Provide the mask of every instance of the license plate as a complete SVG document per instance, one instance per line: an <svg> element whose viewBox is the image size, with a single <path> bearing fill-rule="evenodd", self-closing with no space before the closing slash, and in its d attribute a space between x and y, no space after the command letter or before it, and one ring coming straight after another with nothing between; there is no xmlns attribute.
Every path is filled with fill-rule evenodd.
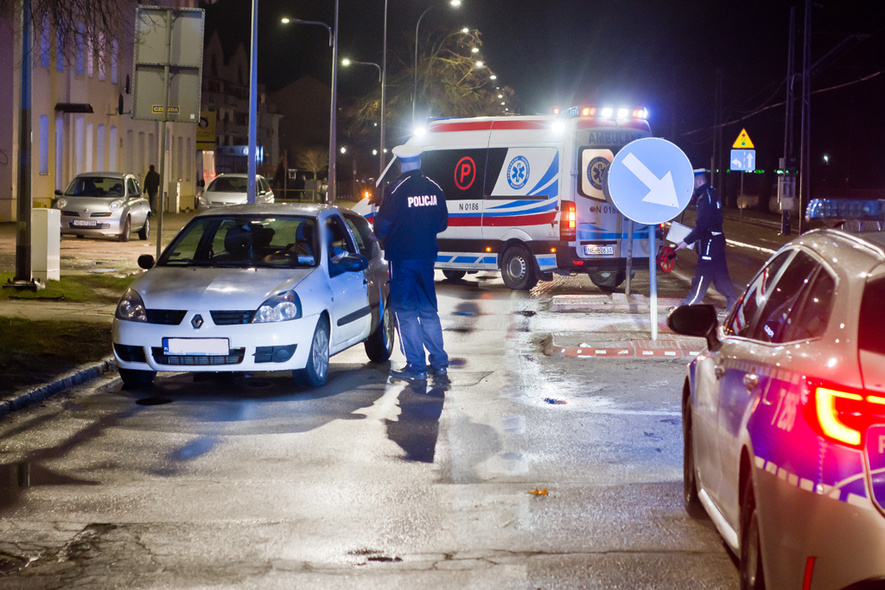
<svg viewBox="0 0 885 590"><path fill-rule="evenodd" d="M198 356L221 355L228 355L230 350L229 343L229 339L225 338L164 338L163 343L164 355L187 355Z"/></svg>
<svg viewBox="0 0 885 590"><path fill-rule="evenodd" d="M584 251L585 255L597 255L595 256L606 255L613 256L615 252L614 249L614 245L608 245L588 244L584 246Z"/></svg>
<svg viewBox="0 0 885 590"><path fill-rule="evenodd" d="M74 220L70 223L72 227L98 227L98 221L94 220Z"/></svg>

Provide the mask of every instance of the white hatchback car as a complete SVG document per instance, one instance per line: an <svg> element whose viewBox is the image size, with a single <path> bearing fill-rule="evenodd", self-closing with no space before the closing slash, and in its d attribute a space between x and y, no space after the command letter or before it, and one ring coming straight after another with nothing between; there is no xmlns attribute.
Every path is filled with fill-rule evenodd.
<svg viewBox="0 0 885 590"><path fill-rule="evenodd" d="M885 232L858 234L819 229L800 236L777 252L752 281L722 328L711 305L683 306L672 312L667 322L676 333L706 337L709 348L690 363L682 394L684 441L684 497L686 510L693 516L709 515L724 539L739 557L742 589L841 589L862 590L885 587L885 312Z"/></svg>
<svg viewBox="0 0 885 590"><path fill-rule="evenodd" d="M236 206L204 212L188 222L155 263L151 255L140 256L139 265L150 270L134 281L118 302L113 326L113 348L122 380L127 387L150 384L158 371L181 372L246 372L291 371L300 386L321 386L326 380L330 356L362 342L371 361L382 362L390 357L394 339L394 316L387 304L389 291L387 266L366 219L353 212L326 205L286 205Z"/></svg>
<svg viewBox="0 0 885 590"><path fill-rule="evenodd" d="M248 174L230 173L223 173L214 178L199 196L198 201L198 209L206 209L234 205L242 205L247 204L248 196L247 190L248 180ZM262 175L256 175L256 191L255 200L256 204L269 204L275 202L275 196L267 180Z"/></svg>

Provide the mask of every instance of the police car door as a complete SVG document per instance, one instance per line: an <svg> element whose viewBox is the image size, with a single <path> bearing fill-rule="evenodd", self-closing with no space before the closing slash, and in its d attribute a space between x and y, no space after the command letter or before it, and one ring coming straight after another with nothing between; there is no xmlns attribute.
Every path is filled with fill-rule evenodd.
<svg viewBox="0 0 885 590"><path fill-rule="evenodd" d="M330 348L332 353L337 352L364 338L368 332L371 316L365 272L347 272L337 268L333 262L334 258L341 255L358 253L354 241L344 221L336 213L326 217L323 223L326 260L332 293L331 310L331 324Z"/></svg>

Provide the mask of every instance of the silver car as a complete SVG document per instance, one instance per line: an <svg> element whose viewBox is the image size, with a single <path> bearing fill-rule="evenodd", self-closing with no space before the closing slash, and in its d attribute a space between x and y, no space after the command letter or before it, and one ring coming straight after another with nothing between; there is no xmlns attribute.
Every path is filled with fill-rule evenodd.
<svg viewBox="0 0 885 590"><path fill-rule="evenodd" d="M684 438L684 498L686 510L695 517L708 516L740 560L741 588L851 589L885 588L885 312L885 233L854 234L825 228L804 234L779 250L754 278L722 327L718 325L715 309L705 305L679 307L669 316L668 323L676 333L706 337L708 349L690 363L682 394Z"/></svg>
<svg viewBox="0 0 885 590"><path fill-rule="evenodd" d="M79 174L73 179L64 192L55 190L56 197L54 205L61 213L60 219L61 233L75 235L79 237L94 236L114 237L123 242L128 241L133 230L137 230L140 239L147 240L150 234L151 212L149 203L136 177L131 174L115 172L92 172Z"/></svg>
<svg viewBox="0 0 885 590"><path fill-rule="evenodd" d="M234 205L247 205L247 194L248 174L224 173L213 179L199 197L198 208L205 209ZM267 180L262 175L256 175L256 187L255 204L267 204L274 203L275 198Z"/></svg>

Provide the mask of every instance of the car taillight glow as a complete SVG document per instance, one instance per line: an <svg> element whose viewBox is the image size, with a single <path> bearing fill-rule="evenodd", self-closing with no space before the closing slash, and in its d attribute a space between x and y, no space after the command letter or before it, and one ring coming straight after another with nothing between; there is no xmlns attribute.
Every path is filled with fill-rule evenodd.
<svg viewBox="0 0 885 590"><path fill-rule="evenodd" d="M560 239L564 241L570 241L576 239L576 208L574 202L563 202L563 207L560 222Z"/></svg>
<svg viewBox="0 0 885 590"><path fill-rule="evenodd" d="M812 404L814 409L815 421L822 435L839 443L859 448L863 441L863 436L867 428L874 423L885 423L885 397L869 394L864 391L827 384L808 384L813 396Z"/></svg>

